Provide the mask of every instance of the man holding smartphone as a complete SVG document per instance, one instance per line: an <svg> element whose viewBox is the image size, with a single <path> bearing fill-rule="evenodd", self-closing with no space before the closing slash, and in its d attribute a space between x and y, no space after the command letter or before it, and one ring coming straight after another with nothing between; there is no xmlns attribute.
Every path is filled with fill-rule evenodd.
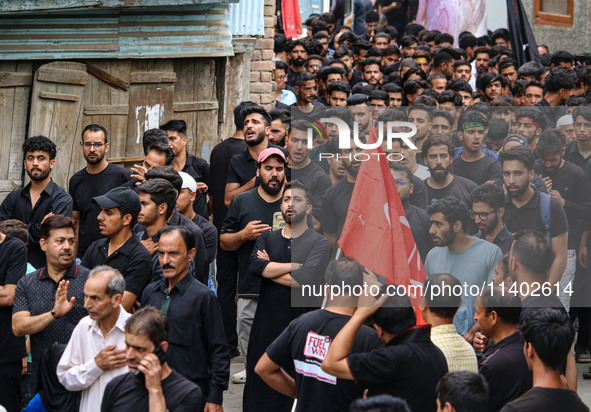
<svg viewBox="0 0 591 412"><path fill-rule="evenodd" d="M137 410L153 412L164 412L168 410L179 412L202 411L202 400L200 388L169 367L164 354L168 350L169 328L168 321L155 307L147 307L139 310L129 318L125 326L126 359L130 373L119 376L112 380L106 387L101 406L101 412L112 412ZM139 370L143 375L143 379L136 375Z"/></svg>

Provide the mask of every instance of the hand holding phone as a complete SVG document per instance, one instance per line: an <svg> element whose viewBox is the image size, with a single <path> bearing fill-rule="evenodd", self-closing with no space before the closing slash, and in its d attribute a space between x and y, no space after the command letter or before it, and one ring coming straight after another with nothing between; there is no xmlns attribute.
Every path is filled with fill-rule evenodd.
<svg viewBox="0 0 591 412"><path fill-rule="evenodd" d="M155 350L152 353L157 356L158 360L160 361L160 365L161 365L167 361L166 353L162 348L161 346L157 346ZM145 377L144 373L139 370L137 370L134 375L134 376L138 381L140 383L145 386Z"/></svg>

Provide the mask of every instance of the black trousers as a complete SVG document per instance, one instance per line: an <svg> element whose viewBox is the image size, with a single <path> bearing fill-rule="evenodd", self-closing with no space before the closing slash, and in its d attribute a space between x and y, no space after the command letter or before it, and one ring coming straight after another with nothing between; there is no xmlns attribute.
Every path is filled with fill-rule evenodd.
<svg viewBox="0 0 591 412"><path fill-rule="evenodd" d="M0 380L2 387L0 391L0 405L4 406L8 412L17 412L21 410L21 382L22 360L18 360L13 362L2 364L0 364Z"/></svg>
<svg viewBox="0 0 591 412"><path fill-rule="evenodd" d="M217 292L217 296L220 303L226 339L231 353L235 352L238 346L238 338L236 329L237 325L237 305L236 300L237 292L238 270L238 259L235 252L225 251L218 244L218 251L216 261L216 278L218 285Z"/></svg>

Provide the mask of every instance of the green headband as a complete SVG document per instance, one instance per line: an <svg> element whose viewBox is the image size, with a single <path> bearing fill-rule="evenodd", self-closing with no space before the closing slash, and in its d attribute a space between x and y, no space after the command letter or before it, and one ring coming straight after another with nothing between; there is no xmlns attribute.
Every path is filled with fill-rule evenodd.
<svg viewBox="0 0 591 412"><path fill-rule="evenodd" d="M485 130L485 126L482 123L478 122L468 122L463 125L463 131L466 131L470 129L474 129Z"/></svg>

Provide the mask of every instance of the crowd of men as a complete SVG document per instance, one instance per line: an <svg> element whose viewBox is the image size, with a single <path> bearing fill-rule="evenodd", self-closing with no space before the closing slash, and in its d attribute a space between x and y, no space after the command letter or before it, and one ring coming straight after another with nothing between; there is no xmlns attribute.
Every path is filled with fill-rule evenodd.
<svg viewBox="0 0 591 412"><path fill-rule="evenodd" d="M229 382L244 383L243 411L291 411L331 411L589 411L577 395L576 362L590 363L589 254L591 227L591 69L585 58L539 46L540 60L517 65L506 29L478 38L466 31L457 38L413 24L397 24L392 6L380 1L378 11L371 8L358 17L355 34L329 13L307 19L308 38L287 41L281 33L275 37L276 107L269 111L251 102L237 102L234 111L235 134L221 137L207 161L187 152L189 131L182 120L172 120L143 134L144 161L128 169L108 162L109 132L99 124L86 125L80 138L86 166L71 177L67 190L51 180L58 148L45 136L29 136L23 145L24 167L31 182L9 194L0 206L0 376L0 404L9 411L91 411L223 411L223 394ZM411 122L416 133L407 139L384 140L381 148L427 275L419 309L404 295L372 297L330 292L322 300L301 294L305 286L373 284L389 274L368 274L356 261L339 253L338 246L364 156L359 141L369 144L376 135L409 131L399 123L388 131L388 122ZM350 148L339 147L339 122L351 130ZM246 369L230 377L230 359L242 354ZM323 125L311 132L310 118ZM434 287L447 293L430 294ZM591 367L582 377L591 378Z"/></svg>

